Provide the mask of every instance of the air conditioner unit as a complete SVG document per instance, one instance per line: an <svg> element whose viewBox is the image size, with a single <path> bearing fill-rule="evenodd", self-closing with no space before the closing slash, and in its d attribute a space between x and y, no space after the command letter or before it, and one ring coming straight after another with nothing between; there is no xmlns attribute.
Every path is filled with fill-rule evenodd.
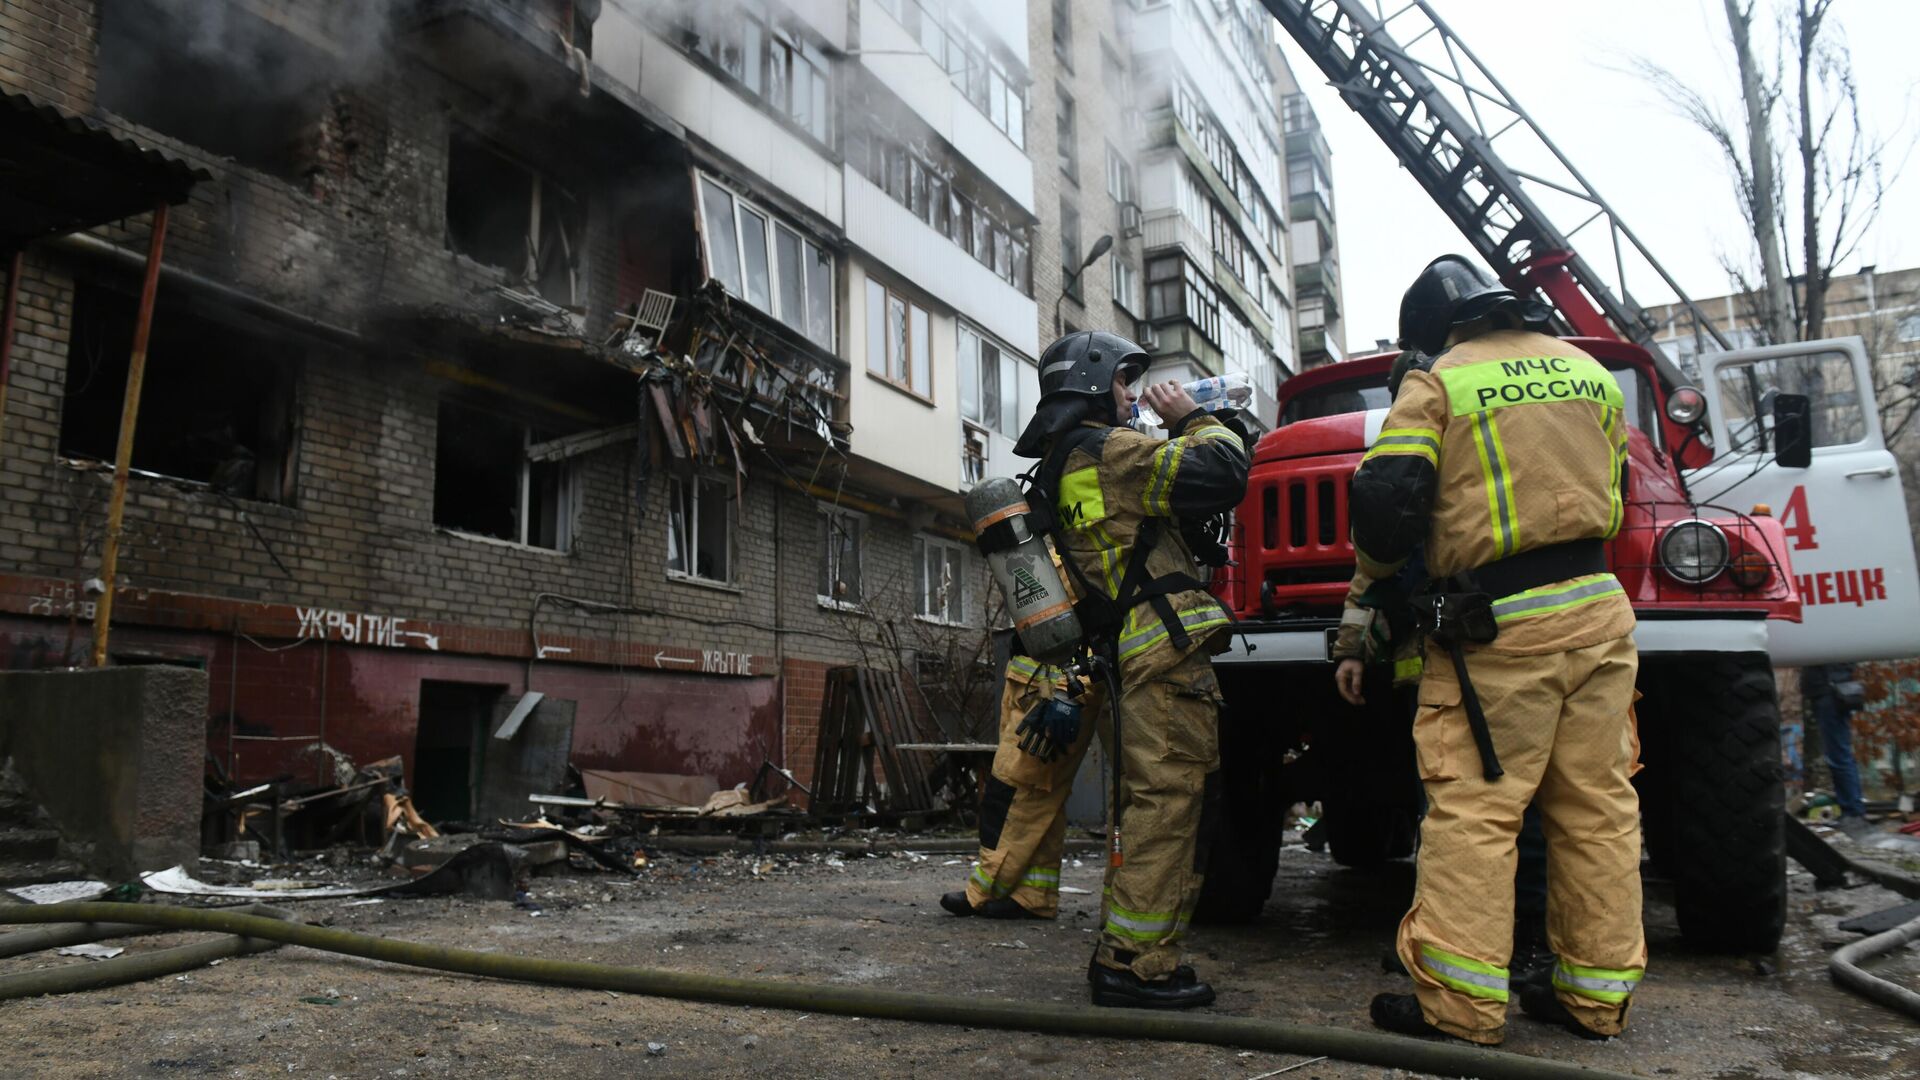
<svg viewBox="0 0 1920 1080"><path fill-rule="evenodd" d="M1136 343L1149 352L1157 351L1159 345L1157 332L1153 324L1145 321L1136 322L1135 338Z"/></svg>
<svg viewBox="0 0 1920 1080"><path fill-rule="evenodd" d="M1141 236L1143 232L1142 213L1139 204L1131 201L1120 203L1120 217L1122 234L1124 238L1136 238Z"/></svg>

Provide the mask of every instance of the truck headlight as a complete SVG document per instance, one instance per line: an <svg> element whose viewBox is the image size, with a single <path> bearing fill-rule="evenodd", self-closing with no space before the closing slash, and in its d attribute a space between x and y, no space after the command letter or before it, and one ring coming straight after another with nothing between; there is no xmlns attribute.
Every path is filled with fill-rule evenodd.
<svg viewBox="0 0 1920 1080"><path fill-rule="evenodd" d="M1697 422L1706 411L1706 400L1702 392L1692 386L1682 386L1674 390L1669 396L1666 403L1666 411L1668 418L1677 424L1687 426Z"/></svg>
<svg viewBox="0 0 1920 1080"><path fill-rule="evenodd" d="M1724 532L1712 523L1696 519L1673 523L1662 535L1657 545L1660 561L1666 572L1680 582L1691 585L1704 585L1726 570L1729 562L1730 548Z"/></svg>

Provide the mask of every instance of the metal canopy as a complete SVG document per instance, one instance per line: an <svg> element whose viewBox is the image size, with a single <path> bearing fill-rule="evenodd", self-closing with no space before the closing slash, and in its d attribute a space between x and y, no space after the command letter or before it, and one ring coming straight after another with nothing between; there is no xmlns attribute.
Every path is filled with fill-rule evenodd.
<svg viewBox="0 0 1920 1080"><path fill-rule="evenodd" d="M137 144L102 127L18 93L0 92L0 249L17 247L36 239L80 231L93 226L151 211L157 204L182 204L195 183L212 177L206 170Z"/></svg>

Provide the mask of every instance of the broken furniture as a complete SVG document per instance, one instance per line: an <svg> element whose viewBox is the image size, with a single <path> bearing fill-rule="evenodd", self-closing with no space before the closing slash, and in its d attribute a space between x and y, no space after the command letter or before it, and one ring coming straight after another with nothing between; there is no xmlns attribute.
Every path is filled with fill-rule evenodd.
<svg viewBox="0 0 1920 1080"><path fill-rule="evenodd" d="M815 818L875 813L893 815L924 812L938 808L926 760L920 754L900 751L901 742L913 742L922 729L911 708L899 675L858 666L829 669L819 728L814 783L808 810Z"/></svg>

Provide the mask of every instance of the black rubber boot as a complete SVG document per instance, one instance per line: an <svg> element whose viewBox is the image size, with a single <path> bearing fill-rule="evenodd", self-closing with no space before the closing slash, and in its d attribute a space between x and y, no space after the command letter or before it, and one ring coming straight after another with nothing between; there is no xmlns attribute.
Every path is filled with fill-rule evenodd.
<svg viewBox="0 0 1920 1080"><path fill-rule="evenodd" d="M1582 1025L1559 999L1549 979L1531 982L1521 988L1520 995L1522 1008L1526 1015L1539 1022L1560 1026L1585 1039L1597 1041L1607 1040L1614 1036L1597 1032Z"/></svg>
<svg viewBox="0 0 1920 1080"><path fill-rule="evenodd" d="M943 894L939 902L941 907L957 916L978 916L991 919L1040 919L1045 918L1030 911L1011 898L1001 898L990 900L976 906L969 904L966 891L962 890Z"/></svg>
<svg viewBox="0 0 1920 1080"><path fill-rule="evenodd" d="M1409 994L1383 994L1373 997L1370 1007L1370 1017L1375 1026L1394 1033L1418 1037L1452 1039L1451 1035L1433 1026L1426 1021L1416 996Z"/></svg>
<svg viewBox="0 0 1920 1080"><path fill-rule="evenodd" d="M1407 977L1409 973L1394 947L1389 947L1382 955L1380 964L1382 972L1386 974Z"/></svg>
<svg viewBox="0 0 1920 1080"><path fill-rule="evenodd" d="M1090 964L1088 974L1093 1005L1109 1007L1179 1010L1205 1006L1214 1003L1215 993L1211 986L1198 980L1191 968L1181 965L1169 979L1149 981L1141 979L1130 970L1110 968L1096 960Z"/></svg>
<svg viewBox="0 0 1920 1080"><path fill-rule="evenodd" d="M1177 966L1170 979L1175 983L1186 984L1194 984L1198 982L1196 971L1190 965L1182 964ZM1097 969L1101 967L1096 955L1089 963L1088 978L1091 983L1095 978ZM1130 953L1116 952L1114 957L1122 962L1130 964L1135 954Z"/></svg>
<svg viewBox="0 0 1920 1080"><path fill-rule="evenodd" d="M1538 984L1550 986L1552 973L1558 959L1542 938L1537 940L1528 935L1516 935L1509 967L1510 986L1519 987Z"/></svg>

